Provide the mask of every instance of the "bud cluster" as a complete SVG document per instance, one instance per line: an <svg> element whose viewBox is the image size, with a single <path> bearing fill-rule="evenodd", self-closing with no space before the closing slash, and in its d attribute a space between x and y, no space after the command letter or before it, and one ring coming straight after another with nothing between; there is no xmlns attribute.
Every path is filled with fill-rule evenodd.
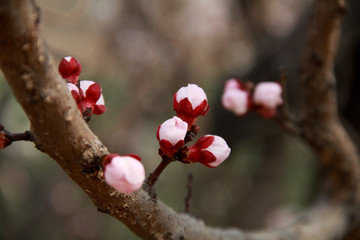
<svg viewBox="0 0 360 240"><path fill-rule="evenodd" d="M207 97L203 89L194 84L188 84L188 86L180 88L175 94L173 100L173 107L177 114L177 116L167 120L157 128L157 137L160 146L159 153L162 158L176 160L186 163L198 162L210 167L216 167L226 159L230 153L230 149L222 137L211 135L206 135L202 137L192 146L183 146L188 142L192 140L199 130L195 123L197 119L200 115L204 116L208 112L209 108Z"/></svg>
<svg viewBox="0 0 360 240"><path fill-rule="evenodd" d="M82 114L85 121L90 121L92 114L100 115L106 111L106 109L101 87L99 84L92 81L86 80L79 81L79 76L81 72L81 66L80 62L76 59L72 57L68 56L63 58L60 62L58 68L59 72L63 78L67 80L67 86L72 95L76 102L79 109Z"/></svg>
<svg viewBox="0 0 360 240"><path fill-rule="evenodd" d="M235 79L229 79L225 84L224 91L222 97L222 105L228 110L234 112L237 116L242 116L251 110L259 113L265 118L271 118L275 116L277 111L277 107L283 103L282 96L282 87L279 83L275 82L260 82L254 87L252 83L246 82L245 83L239 80Z"/></svg>

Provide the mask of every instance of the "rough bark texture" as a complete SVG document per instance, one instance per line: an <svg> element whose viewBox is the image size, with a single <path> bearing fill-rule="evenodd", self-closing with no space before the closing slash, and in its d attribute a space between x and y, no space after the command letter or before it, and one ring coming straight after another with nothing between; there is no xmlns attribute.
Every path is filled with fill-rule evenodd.
<svg viewBox="0 0 360 240"><path fill-rule="evenodd" d="M108 153L107 149L91 131L83 120L65 84L51 63L44 45L39 35L38 27L40 20L39 10L33 1L21 0L0 0L0 66L15 96L26 113L31 123L31 130L34 134L36 147L57 161L67 174L88 194L100 211L107 213L123 222L136 234L145 239L265 239L315 239L319 240L340 239L358 239L359 226L360 221L355 210L360 206L358 198L359 172L359 156L354 145L339 121L336 110L335 79L333 75L333 63L340 31L340 23L346 6L342 0L318 0L309 28L307 48L305 54L302 75L306 93L303 119L296 123L301 130L300 135L314 147L324 168L324 192L320 201L295 223L278 231L262 231L247 233L234 229L225 230L208 227L201 221L184 214L179 214L158 200L151 199L146 191L142 190L130 195L119 194L104 183L99 163L101 157Z"/></svg>

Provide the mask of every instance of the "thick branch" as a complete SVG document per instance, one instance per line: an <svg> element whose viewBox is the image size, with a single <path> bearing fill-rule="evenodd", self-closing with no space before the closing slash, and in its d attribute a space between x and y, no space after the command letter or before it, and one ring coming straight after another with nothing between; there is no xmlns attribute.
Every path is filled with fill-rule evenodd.
<svg viewBox="0 0 360 240"><path fill-rule="evenodd" d="M305 221L294 224L283 230L274 232L244 233L237 230L223 230L206 227L202 221L193 218L185 214L178 214L159 201L150 198L146 192L142 190L130 195L119 194L104 183L101 168L99 171L99 161L108 151L91 131L83 120L77 108L64 83L50 63L43 43L38 35L39 11L32 1L18 0L0 0L0 66L15 96L26 113L31 123L31 128L37 148L55 159L68 175L88 194L100 211L105 212L120 220L139 236L145 239L252 239L315 239L319 240L334 239L342 235L346 229L348 208L336 202L325 202L312 210Z"/></svg>
<svg viewBox="0 0 360 240"><path fill-rule="evenodd" d="M358 197L354 193L358 192L358 185L360 173L359 168L359 156L353 142L349 137L339 120L337 108L336 83L333 70L334 66L334 61L341 30L341 21L345 12L346 8L344 0L318 0L317 4L310 23L307 35L307 48L305 49L301 74L301 79L304 85L305 95L304 118L301 125L304 139L311 144L319 155L323 166L325 177L325 189L331 198L336 198L340 200L353 200Z"/></svg>

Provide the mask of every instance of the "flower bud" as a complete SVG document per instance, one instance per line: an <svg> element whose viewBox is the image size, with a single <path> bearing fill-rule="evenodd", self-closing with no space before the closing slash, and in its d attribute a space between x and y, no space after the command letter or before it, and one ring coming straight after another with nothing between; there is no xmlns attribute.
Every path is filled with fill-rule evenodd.
<svg viewBox="0 0 360 240"><path fill-rule="evenodd" d="M197 117L201 115L205 115L209 109L208 100L207 102L207 97L203 89L194 84L188 84L188 87L182 87L174 94L173 105L174 109L176 112L178 117L187 122L189 127L195 124Z"/></svg>
<svg viewBox="0 0 360 240"><path fill-rule="evenodd" d="M205 165L205 166L214 168L221 164L225 160L226 160L229 155L231 150L224 139L218 136L212 135L205 135L198 139L194 145L189 147L187 158L185 158L185 161L192 162L199 162Z"/></svg>
<svg viewBox="0 0 360 240"><path fill-rule="evenodd" d="M157 139L159 140L160 148L160 149L164 155L171 156L179 149L184 145L184 140L187 133L188 124L184 121L181 119L177 117L173 117L173 118L167 120L162 124L158 127L157 134Z"/></svg>
<svg viewBox="0 0 360 240"><path fill-rule="evenodd" d="M104 176L105 182L119 192L128 194L136 191L140 189L145 179L145 172L144 167L140 161L140 157L136 155L128 155L120 156L117 154L107 154L103 159L102 163L104 170Z"/></svg>
<svg viewBox="0 0 360 240"><path fill-rule="evenodd" d="M84 120L88 121L93 113L99 115L105 112L106 109L102 93L100 92L102 91L100 85L92 81L84 80L79 82L80 90L76 85L71 83L67 83L68 90L70 91L77 104L78 107L83 116Z"/></svg>
<svg viewBox="0 0 360 240"><path fill-rule="evenodd" d="M250 96L249 92L245 87L243 83L235 79L231 79L226 82L224 89L224 92L222 96L222 103L223 107L230 111L234 112L236 115L241 116L247 113L250 107Z"/></svg>
<svg viewBox="0 0 360 240"><path fill-rule="evenodd" d="M4 128L0 123L0 149L3 149L10 145L12 142L12 141L9 137L8 133L7 133Z"/></svg>
<svg viewBox="0 0 360 240"><path fill-rule="evenodd" d="M75 84L77 84L78 79L81 72L81 66L80 62L76 59L70 56L66 57L64 57L60 62L58 68L58 70L62 77L68 81L69 82Z"/></svg>
<svg viewBox="0 0 360 240"><path fill-rule="evenodd" d="M105 112L106 110L104 99L102 94L102 90L99 84L92 81L87 80L83 80L79 82L82 95L81 103L80 103L82 111L83 112L87 110L91 110L91 112L97 115L99 115Z"/></svg>
<svg viewBox="0 0 360 240"><path fill-rule="evenodd" d="M282 92L282 88L280 84L276 82L260 82L262 83L257 84L254 91L253 98L253 103L263 117L270 118L275 116L276 112L276 108L283 103L282 97L281 96Z"/></svg>

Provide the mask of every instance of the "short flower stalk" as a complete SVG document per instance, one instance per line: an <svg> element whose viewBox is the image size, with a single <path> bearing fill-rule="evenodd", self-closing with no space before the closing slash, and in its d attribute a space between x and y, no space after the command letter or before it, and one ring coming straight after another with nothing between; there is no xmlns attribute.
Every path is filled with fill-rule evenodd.
<svg viewBox="0 0 360 240"><path fill-rule="evenodd" d="M146 181L146 184L150 187L152 188L159 177L164 170L171 162L175 161L175 158L163 157L162 161L160 163L155 169L149 176Z"/></svg>

